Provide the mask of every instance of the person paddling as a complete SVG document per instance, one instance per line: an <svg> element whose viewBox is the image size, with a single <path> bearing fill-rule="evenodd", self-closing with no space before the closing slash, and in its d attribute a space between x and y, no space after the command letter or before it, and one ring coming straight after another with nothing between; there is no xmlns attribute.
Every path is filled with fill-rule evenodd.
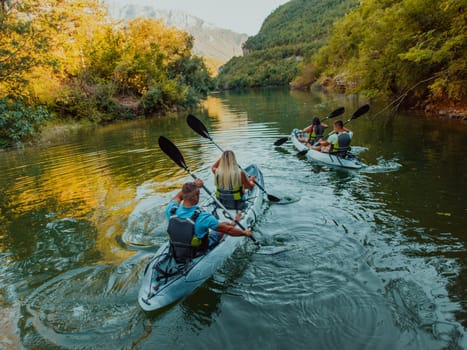
<svg viewBox="0 0 467 350"><path fill-rule="evenodd" d="M242 217L242 213L237 213L234 221L230 222L219 222L217 218L210 213L201 210L198 205L200 194L200 190L203 186L203 180L197 179L193 182L189 182L184 184L181 191L176 194L166 208L166 215L169 221L168 228L168 232L172 251L177 261L183 261L204 253L215 246L221 240L223 235L226 234L233 236L252 236L251 230L244 230L234 227Z"/></svg>
<svg viewBox="0 0 467 350"><path fill-rule="evenodd" d="M304 129L298 131L302 134L307 134L307 136L298 137L298 140L306 143L308 147L310 147L317 142L323 137L324 131L328 126L327 124L323 123L321 123L320 119L318 117L314 117L312 121L312 122L313 123Z"/></svg>
<svg viewBox="0 0 467 350"><path fill-rule="evenodd" d="M252 176L247 177L246 173L240 169L233 151L227 150L222 153L222 155L214 164L211 169L215 177L216 192L216 196L223 205L228 209L232 209L241 210L244 205L244 191L252 189L255 185L255 178Z"/></svg>
<svg viewBox="0 0 467 350"><path fill-rule="evenodd" d="M353 132L350 130L344 127L344 124L342 120L336 120L333 125L334 132L329 136L327 140L321 139L316 146L313 146L312 149L326 153L331 153L336 154L344 157L349 149L351 140L353 136Z"/></svg>

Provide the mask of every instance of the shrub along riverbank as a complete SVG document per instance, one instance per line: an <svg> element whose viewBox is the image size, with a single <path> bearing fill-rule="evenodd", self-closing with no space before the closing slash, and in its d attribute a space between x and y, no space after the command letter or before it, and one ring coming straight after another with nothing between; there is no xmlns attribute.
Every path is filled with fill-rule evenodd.
<svg viewBox="0 0 467 350"><path fill-rule="evenodd" d="M49 0L27 0L19 2L2 2L0 9L0 47L0 147L9 147L21 142L27 142L36 138L45 121L61 120L86 121L101 123L165 113L172 110L183 109L196 105L212 87L212 81L203 59L192 54L193 37L181 30L165 26L161 20L139 18L123 23L115 21L108 16L106 7L96 0L63 1Z"/></svg>
<svg viewBox="0 0 467 350"><path fill-rule="evenodd" d="M214 83L202 58L192 54L193 37L184 31L165 26L161 20L137 18L127 22L118 22L109 17L106 7L99 0L24 0L0 4L0 149L36 140L43 125L60 125L62 120L97 124L164 114L170 111L184 110L194 106L216 86L220 89L245 88L287 84L296 89L309 89L313 84L332 91L361 94L368 98L386 98L394 108L413 108L450 118L467 119L467 50L465 4L459 0L400 0L359 2L355 0L292 0L276 9L265 21L258 35L249 38L244 47L245 57L235 57L225 65Z"/></svg>

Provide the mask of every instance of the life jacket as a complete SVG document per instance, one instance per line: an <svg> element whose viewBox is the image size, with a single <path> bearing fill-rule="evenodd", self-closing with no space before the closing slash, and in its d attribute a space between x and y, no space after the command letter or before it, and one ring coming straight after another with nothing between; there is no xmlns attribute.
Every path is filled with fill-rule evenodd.
<svg viewBox="0 0 467 350"><path fill-rule="evenodd" d="M331 153L336 154L342 157L346 155L350 147L351 138L349 134L350 133L345 132L341 133L338 133L337 141L331 145Z"/></svg>
<svg viewBox="0 0 467 350"><path fill-rule="evenodd" d="M308 142L313 143L323 137L324 132L325 128L320 124L318 125L313 125L312 130L312 131L308 136Z"/></svg>
<svg viewBox="0 0 467 350"><path fill-rule="evenodd" d="M243 198L244 190L243 185L241 186L231 187L231 189L221 189L216 185L216 197L227 209L235 209L239 210L242 209L243 203ZM218 183L217 175L216 177L216 184Z"/></svg>
<svg viewBox="0 0 467 350"><path fill-rule="evenodd" d="M178 263L188 262L188 261L197 256L206 252L208 246L209 236L207 233L201 240L195 234L195 223L201 212L198 208L190 218L181 218L176 215L176 211L178 207L176 207L171 208L169 222L167 230L170 241L170 246L173 256Z"/></svg>

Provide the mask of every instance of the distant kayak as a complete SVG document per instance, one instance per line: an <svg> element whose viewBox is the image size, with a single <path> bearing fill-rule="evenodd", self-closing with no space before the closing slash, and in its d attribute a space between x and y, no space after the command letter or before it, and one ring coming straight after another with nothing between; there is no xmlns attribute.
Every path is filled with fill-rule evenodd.
<svg viewBox="0 0 467 350"><path fill-rule="evenodd" d="M138 302L142 309L146 311L152 311L162 308L175 302L190 294L205 281L210 278L213 274L233 253L238 246L245 242L249 238L243 237L234 237L225 234L219 244L205 254L194 258L189 263L177 263L169 252L170 246L168 241L161 246L145 268L142 284L139 291ZM261 213L264 197L264 193L256 185L252 190L246 191L246 208L242 210L243 214L240 224L246 228L251 228ZM220 221L231 221L216 204L214 199L210 198L205 202L199 205L202 209L213 214L218 217ZM264 186L263 176L259 168L255 165L250 165L244 169L249 176L255 176L257 182ZM235 217L235 210L229 210L231 217Z"/></svg>
<svg viewBox="0 0 467 350"><path fill-rule="evenodd" d="M326 153L314 150L307 147L306 144L298 140L299 130L295 128L290 135L290 139L297 150L301 152L306 152L306 158L312 161L317 161L328 165L340 167L344 168L359 169L366 165L359 160L356 156L349 152L344 157L329 153Z"/></svg>

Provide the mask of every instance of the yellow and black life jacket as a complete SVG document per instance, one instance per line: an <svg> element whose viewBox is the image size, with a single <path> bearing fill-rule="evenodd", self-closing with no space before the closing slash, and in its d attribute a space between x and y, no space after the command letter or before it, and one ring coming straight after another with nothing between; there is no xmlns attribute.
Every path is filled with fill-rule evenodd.
<svg viewBox="0 0 467 350"><path fill-rule="evenodd" d="M308 142L310 143L314 143L323 137L324 132L325 128L320 124L318 125L313 125L311 134L310 132L308 136Z"/></svg>
<svg viewBox="0 0 467 350"><path fill-rule="evenodd" d="M243 205L243 199L244 189L243 185L241 186L231 187L231 189L221 189L218 187L216 187L216 198L228 209L235 209L240 210ZM216 184L218 184L218 180L216 175Z"/></svg>
<svg viewBox="0 0 467 350"><path fill-rule="evenodd" d="M341 133L338 133L337 141L331 145L331 153L336 154L339 156L343 157L346 155L350 148L350 144L351 140L349 133L345 132Z"/></svg>

